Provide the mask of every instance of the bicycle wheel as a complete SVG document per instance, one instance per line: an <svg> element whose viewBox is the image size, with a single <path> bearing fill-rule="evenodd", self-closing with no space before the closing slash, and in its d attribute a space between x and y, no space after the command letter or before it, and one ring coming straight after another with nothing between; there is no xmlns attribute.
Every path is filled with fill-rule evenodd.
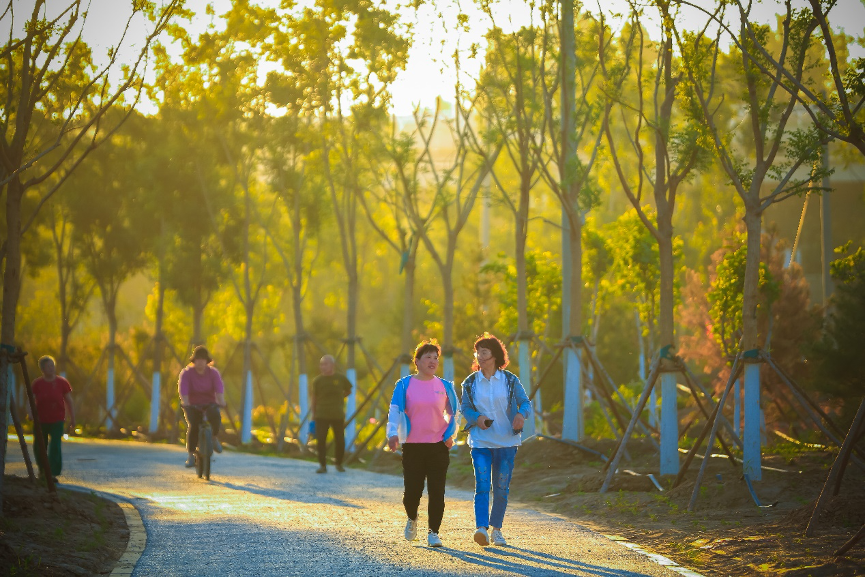
<svg viewBox="0 0 866 577"><path fill-rule="evenodd" d="M203 472L203 458L200 450L196 448L195 455L195 466L197 477L201 479Z"/></svg>
<svg viewBox="0 0 866 577"><path fill-rule="evenodd" d="M199 445L199 452L201 456L203 474L206 480L210 480L210 471L211 459L213 452L212 430L210 426L203 426L200 432Z"/></svg>

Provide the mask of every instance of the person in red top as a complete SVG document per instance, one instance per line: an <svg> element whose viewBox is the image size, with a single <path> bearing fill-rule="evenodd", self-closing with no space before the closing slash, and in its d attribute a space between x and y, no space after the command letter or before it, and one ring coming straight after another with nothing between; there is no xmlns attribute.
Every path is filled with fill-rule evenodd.
<svg viewBox="0 0 866 577"><path fill-rule="evenodd" d="M62 461L61 444L67 412L69 417L68 430L73 430L75 426L75 420L70 383L64 378L56 374L56 367L55 360L50 356L43 356L37 362L43 375L32 382L32 389L35 400L37 415L47 447L48 465L55 483L62 470ZM46 473L43 468L41 461L37 459L41 476L45 479Z"/></svg>
<svg viewBox="0 0 866 577"><path fill-rule="evenodd" d="M195 464L195 451L197 447L199 430L202 419L202 411L195 407L204 407L210 405L205 411L206 417L211 426L213 433L214 451L221 453L222 447L217 437L220 431L221 419L219 409L212 405L225 406L224 393L224 385L218 370L212 366L213 360L204 346L196 346L189 360L190 364L180 372L178 383L179 393L188 425L187 432L187 448L189 455L185 465L192 468Z"/></svg>

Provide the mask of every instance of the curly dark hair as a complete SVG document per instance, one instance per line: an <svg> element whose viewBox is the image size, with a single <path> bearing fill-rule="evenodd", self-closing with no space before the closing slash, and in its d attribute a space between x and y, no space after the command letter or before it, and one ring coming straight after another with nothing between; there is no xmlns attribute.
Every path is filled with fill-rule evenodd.
<svg viewBox="0 0 866 577"><path fill-rule="evenodd" d="M485 331L481 336L477 338L473 345L476 354L479 348L484 348L488 350L493 354L497 368L502 369L506 368L509 363L509 359L506 347L497 337ZM477 371L481 368L476 358L473 362L472 371Z"/></svg>
<svg viewBox="0 0 866 577"><path fill-rule="evenodd" d="M436 339L427 339L420 342L416 347L414 353L414 361L416 362L425 354L429 352L437 352L437 357L441 357L441 349Z"/></svg>

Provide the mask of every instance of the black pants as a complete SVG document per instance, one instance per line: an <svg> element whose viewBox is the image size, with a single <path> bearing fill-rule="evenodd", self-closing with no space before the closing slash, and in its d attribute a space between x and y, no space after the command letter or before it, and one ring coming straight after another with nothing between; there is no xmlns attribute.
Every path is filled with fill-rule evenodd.
<svg viewBox="0 0 866 577"><path fill-rule="evenodd" d="M344 423L343 419L324 419L316 418L315 423L317 446L317 451L320 464L322 467L326 467L327 437L329 428L333 430L335 461L337 465L341 465L343 461L345 447L344 430Z"/></svg>
<svg viewBox="0 0 866 577"><path fill-rule="evenodd" d="M444 513L445 503L445 488L447 472L450 461L449 451L444 442L436 443L405 443L402 447L402 461L404 481L404 493L403 502L407 516L411 519L417 519L418 510L426 479L428 498L428 526L431 532L438 534Z"/></svg>
<svg viewBox="0 0 866 577"><path fill-rule="evenodd" d="M197 409L191 409L183 408L188 426L186 440L186 444L188 452L194 452L197 447L199 430L202 420L202 412ZM207 419L211 426L213 435L216 436L220 432L221 422L220 410L216 407L212 406L207 409L206 413Z"/></svg>

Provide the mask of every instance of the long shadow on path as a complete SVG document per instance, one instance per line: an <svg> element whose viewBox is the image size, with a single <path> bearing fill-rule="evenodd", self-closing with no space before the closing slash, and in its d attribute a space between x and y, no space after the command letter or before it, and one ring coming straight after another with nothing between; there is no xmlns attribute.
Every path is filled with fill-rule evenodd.
<svg viewBox="0 0 866 577"><path fill-rule="evenodd" d="M645 574L624 570L612 569L605 567L568 559L544 553L509 546L508 548L486 548L484 553L478 553L442 548L435 551L460 559L465 562L493 569L506 571L520 575L582 575L604 577L646 577ZM532 563L528 566L523 562Z"/></svg>
<svg viewBox="0 0 866 577"><path fill-rule="evenodd" d="M247 484L240 485L236 484L218 481L210 481L211 484L223 487L232 490L246 492L265 497L282 500L313 504L319 504L360 509L364 508L357 505L319 493L311 494L306 494L277 489L261 487L257 485Z"/></svg>

